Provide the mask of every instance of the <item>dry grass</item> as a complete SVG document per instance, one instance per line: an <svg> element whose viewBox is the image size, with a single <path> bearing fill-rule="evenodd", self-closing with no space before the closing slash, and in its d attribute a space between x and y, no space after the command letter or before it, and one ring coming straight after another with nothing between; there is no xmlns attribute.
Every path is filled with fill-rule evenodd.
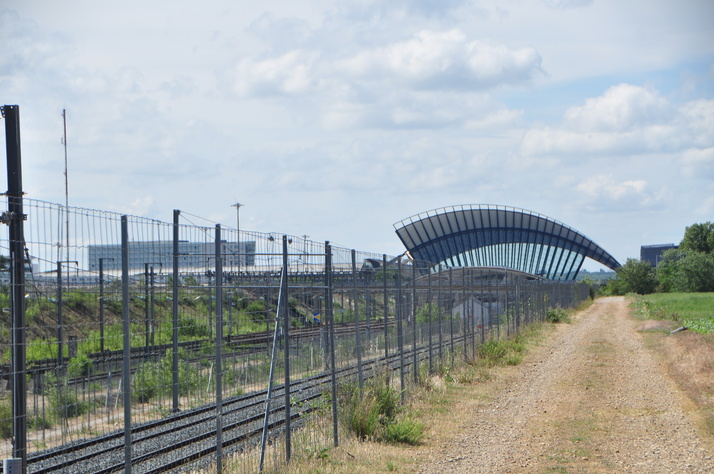
<svg viewBox="0 0 714 474"><path fill-rule="evenodd" d="M692 332L668 337L664 341L670 368L670 375L683 387L685 391L695 402L703 416L703 423L710 434L714 435L714 334L703 335Z"/></svg>
<svg viewBox="0 0 714 474"><path fill-rule="evenodd" d="M700 334L689 331L685 331L669 335L668 331L656 331L648 332L645 328L647 345L656 353L660 355L661 360L667 367L669 376L674 379L694 404L692 412L700 419L701 427L714 436L714 334Z"/></svg>
<svg viewBox="0 0 714 474"><path fill-rule="evenodd" d="M295 459L283 472L290 474L329 473L417 472L420 466L430 459L438 456L442 447L464 430L466 420L463 413L471 413L490 401L498 390L514 376L518 370L515 366L486 367L476 360L464 365L462 356L455 359L460 362L440 376L433 375L424 379L418 389L410 389L411 396L408 401L408 409L414 418L425 425L425 435L420 445L415 447L360 441L354 437L342 435L340 447L330 450L320 459ZM538 345L546 338L546 334L556 329L553 325L534 325L526 331L527 345Z"/></svg>
<svg viewBox="0 0 714 474"><path fill-rule="evenodd" d="M488 367L478 361L463 364L463 354L457 354L455 358L456 364L443 370L441 375L423 376L419 387L410 387L408 391L407 409L412 418L425 426L424 437L418 446L397 445L360 440L341 429L340 446L320 453L305 453L294 449L290 465L281 467L279 472L288 474L337 473L362 474L380 472L393 472L408 473L417 472L421 466L429 460L438 457L443 447L463 431L468 420L463 414L473 412L491 401L497 392L517 375L518 367L508 365L504 366ZM535 324L524 331L523 336L527 347L538 346L553 332L559 329L553 324ZM241 463L228 460L224 465L224 472L240 472ZM215 472L215 466L197 472ZM449 360L449 355L445 353L445 362Z"/></svg>
<svg viewBox="0 0 714 474"><path fill-rule="evenodd" d="M415 472L418 466L419 459L413 457L414 448L396 445L392 445L367 441L360 441L353 437L343 438L340 446L329 451L323 458L301 459L295 459L283 472L293 474L332 473L346 473L365 474L377 472Z"/></svg>

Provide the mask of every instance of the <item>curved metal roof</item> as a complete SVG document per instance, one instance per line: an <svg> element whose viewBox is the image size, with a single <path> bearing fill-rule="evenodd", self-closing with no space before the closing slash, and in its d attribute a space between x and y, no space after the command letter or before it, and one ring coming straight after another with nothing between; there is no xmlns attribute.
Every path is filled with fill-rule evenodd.
<svg viewBox="0 0 714 474"><path fill-rule="evenodd" d="M397 234L411 255L416 259L456 266L494 266L507 267L555 280L574 279L579 271L585 258L590 258L612 269L621 266L615 258L584 235L562 223L534 212L505 206L491 205L462 205L442 208L415 215L394 224Z"/></svg>

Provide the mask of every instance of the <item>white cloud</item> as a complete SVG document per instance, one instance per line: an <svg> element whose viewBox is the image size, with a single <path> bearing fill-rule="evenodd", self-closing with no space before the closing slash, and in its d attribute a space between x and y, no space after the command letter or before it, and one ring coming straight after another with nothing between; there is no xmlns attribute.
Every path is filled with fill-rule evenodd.
<svg viewBox="0 0 714 474"><path fill-rule="evenodd" d="M711 195L702 200L701 202L696 205L695 210L698 215L700 220L709 222L711 220L711 216L714 215L714 186L710 186L710 191Z"/></svg>
<svg viewBox="0 0 714 474"><path fill-rule="evenodd" d="M591 5L593 2L593 0L543 0L545 4L551 7L560 9L577 8Z"/></svg>
<svg viewBox="0 0 714 474"><path fill-rule="evenodd" d="M695 179L704 179L714 182L714 147L710 148L704 149L690 149L685 151L682 157L683 165L683 173L685 177Z"/></svg>
<svg viewBox="0 0 714 474"><path fill-rule="evenodd" d="M473 127L508 123L518 118L520 112L509 110L492 99L488 92L503 85L528 84L540 71L541 58L533 48L512 49L489 41L469 40L463 31L456 29L444 31L422 30L407 39L353 53L346 51L332 52L326 44L322 50L293 50L259 59L250 57L241 58L229 71L219 74L222 88L244 98L287 98L298 101L309 100L312 104L286 101L281 104L305 119L307 109L320 112L319 123L330 130L343 127L388 128L429 128L460 127L467 121Z"/></svg>
<svg viewBox="0 0 714 474"><path fill-rule="evenodd" d="M664 98L656 91L628 84L620 84L609 89L600 97L587 99L584 105L570 108L565 113L561 127L538 127L527 132L522 142L521 151L525 156L552 155L612 155L683 151L693 147L709 147L714 145L714 101L702 100L676 105Z"/></svg>
<svg viewBox="0 0 714 474"><path fill-rule="evenodd" d="M541 56L532 48L511 49L505 46L487 41L468 40L462 31L456 29L447 31L434 31L424 30L417 33L410 39L360 53L354 57L345 59L340 66L351 76L365 81L384 80L398 80L406 86L414 89L443 90L455 89L469 91L488 89L502 85L526 83L541 72Z"/></svg>
<svg viewBox="0 0 714 474"><path fill-rule="evenodd" d="M636 179L619 181L612 175L594 175L583 180L574 188L580 193L575 200L589 208L598 209L599 211L617 209L618 211L639 210L660 206L663 202L663 196L650 191L648 182L642 179Z"/></svg>
<svg viewBox="0 0 714 474"><path fill-rule="evenodd" d="M317 81L314 69L319 56L318 52L294 50L278 56L259 60L251 58L247 58L240 60L224 80L228 81L230 88L241 96L259 96L294 95L308 93L317 85Z"/></svg>
<svg viewBox="0 0 714 474"><path fill-rule="evenodd" d="M628 84L621 84L610 88L600 97L587 99L585 105L570 108L565 112L564 119L567 127L581 132L625 132L648 125L666 123L672 119L676 113L673 107L662 97L657 92L645 88Z"/></svg>
<svg viewBox="0 0 714 474"><path fill-rule="evenodd" d="M513 110L501 107L484 116L472 119L468 119L464 125L466 129L500 128L504 128L521 122L523 117L523 110Z"/></svg>
<svg viewBox="0 0 714 474"><path fill-rule="evenodd" d="M135 199L128 205L124 206L120 206L114 209L110 209L116 212L124 213L132 215L144 216L150 213L150 211L153 211L154 201L154 197L151 195L146 195Z"/></svg>
<svg viewBox="0 0 714 474"><path fill-rule="evenodd" d="M655 240L712 214L714 129L712 2L541 0L523 2L444 0L349 0L337 3L302 0L240 4L224 0L204 4L126 1L118 7L70 0L61 3L5 0L0 19L0 103L19 103L22 109L24 171L29 197L63 202L61 109L69 111L70 204L170 218L172 208L207 216L224 210L230 224L235 217L234 198L249 204L240 218L263 225L263 230L310 234L381 252L401 251L389 224L405 216L444 205L485 202L514 205L563 219L599 241L606 235L621 258L625 249L637 251L642 228ZM373 244L396 240L394 247Z"/></svg>
<svg viewBox="0 0 714 474"><path fill-rule="evenodd" d="M678 125L680 124L683 140L698 148L705 148L714 146L714 99L699 99L684 104L681 108L681 121Z"/></svg>

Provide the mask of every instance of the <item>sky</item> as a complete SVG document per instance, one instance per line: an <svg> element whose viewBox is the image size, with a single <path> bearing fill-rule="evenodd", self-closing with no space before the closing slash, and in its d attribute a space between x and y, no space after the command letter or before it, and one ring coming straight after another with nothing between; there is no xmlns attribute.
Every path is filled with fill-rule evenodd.
<svg viewBox="0 0 714 474"><path fill-rule="evenodd" d="M639 257L640 245L679 243L687 225L714 220L714 2L707 0L437 0L398 0L182 1L0 0L0 104L20 105L24 189L28 198L64 204L65 194L62 110L67 114L69 206L113 211L171 222L174 208L236 228L235 202L240 202L240 230L286 233L357 250L394 255L404 252L393 225L410 216L449 205L496 204L534 211L564 223L589 237L620 261ZM588 260L583 268L595 270L603 267Z"/></svg>

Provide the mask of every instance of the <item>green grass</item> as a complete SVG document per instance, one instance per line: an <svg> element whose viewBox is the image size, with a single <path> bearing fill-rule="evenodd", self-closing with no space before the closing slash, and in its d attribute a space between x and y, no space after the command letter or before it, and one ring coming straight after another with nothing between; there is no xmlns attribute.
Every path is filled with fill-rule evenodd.
<svg viewBox="0 0 714 474"><path fill-rule="evenodd" d="M522 360L525 349L525 338L522 334L517 334L509 339L490 339L478 346L478 354L479 360L484 366L491 367L502 365L518 365Z"/></svg>
<svg viewBox="0 0 714 474"><path fill-rule="evenodd" d="M659 319L675 321L697 332L708 333L714 332L714 293L659 293L643 296L638 296L634 304L639 317L646 319Z"/></svg>

